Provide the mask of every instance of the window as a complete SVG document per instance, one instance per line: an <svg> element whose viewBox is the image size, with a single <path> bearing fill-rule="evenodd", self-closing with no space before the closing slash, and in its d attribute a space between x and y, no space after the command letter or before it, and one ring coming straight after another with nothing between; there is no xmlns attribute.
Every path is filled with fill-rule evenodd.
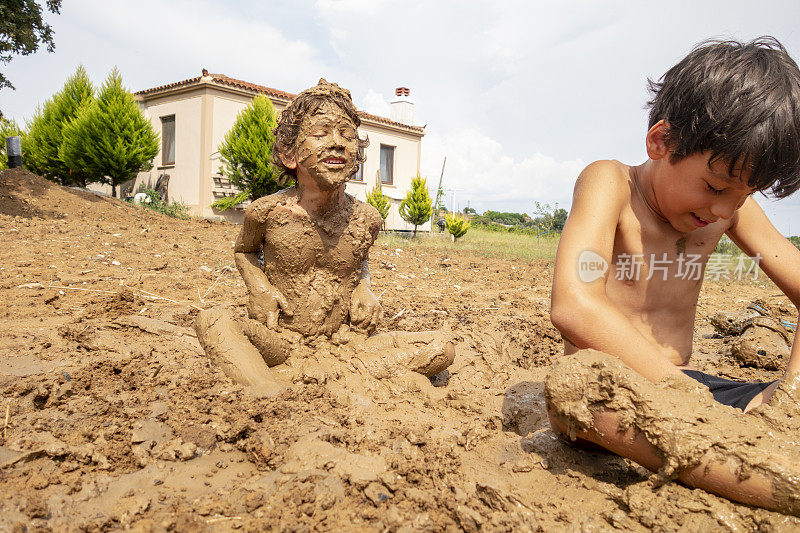
<svg viewBox="0 0 800 533"><path fill-rule="evenodd" d="M395 147L381 144L380 149L380 171L381 183L390 185L393 184L393 171L394 153Z"/></svg>
<svg viewBox="0 0 800 533"><path fill-rule="evenodd" d="M361 162L357 171L351 178L351 180L356 181L363 181L363 172L364 162Z"/></svg>
<svg viewBox="0 0 800 533"><path fill-rule="evenodd" d="M162 166L171 165L175 165L175 115L161 117L162 135Z"/></svg>

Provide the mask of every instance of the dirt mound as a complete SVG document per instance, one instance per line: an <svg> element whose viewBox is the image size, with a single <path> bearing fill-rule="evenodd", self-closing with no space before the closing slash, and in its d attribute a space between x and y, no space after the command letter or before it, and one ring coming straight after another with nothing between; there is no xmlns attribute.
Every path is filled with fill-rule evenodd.
<svg viewBox="0 0 800 533"><path fill-rule="evenodd" d="M395 531L585 529L797 529L797 519L736 504L673 484L655 487L644 471L617 457L574 449L552 435L544 413L543 380L549 364L560 354L560 340L548 317L552 264L423 249L389 247L379 241L370 254L373 289L386 311L381 331L450 328L457 338L456 361L438 380L373 380L359 375L324 342L312 356L274 367L286 391L278 398L255 399L233 384L206 359L190 325L199 308L244 303L245 289L233 265L232 245L239 228L229 224L167 218L120 201L61 187L19 170L0 173L0 437L0 494L0 530L103 530L116 529L193 531L328 530ZM775 373L738 367L721 339L704 338L705 320L737 299L771 298L775 287L710 285L703 290L696 342L699 369L736 378L770 379Z"/></svg>

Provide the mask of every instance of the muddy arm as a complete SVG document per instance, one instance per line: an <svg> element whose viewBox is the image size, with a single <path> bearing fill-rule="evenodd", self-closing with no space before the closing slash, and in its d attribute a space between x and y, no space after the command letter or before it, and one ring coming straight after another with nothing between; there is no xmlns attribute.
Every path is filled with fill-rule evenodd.
<svg viewBox="0 0 800 533"><path fill-rule="evenodd" d="M237 268L244 281L249 294L248 311L251 318L263 323L273 329L277 327L279 314L281 310L291 316L286 299L270 282L267 276L258 262L258 252L262 250L264 242L266 209L259 209L261 205L254 203L247 210L243 224L234 248L234 257Z"/></svg>
<svg viewBox="0 0 800 533"><path fill-rule="evenodd" d="M237 238L234 249L235 264L243 279L247 288L250 293L259 292L272 287L265 273L258 263L258 254L262 248L265 232L265 224L260 218L258 211L248 209L244 219L242 228Z"/></svg>
<svg viewBox="0 0 800 533"><path fill-rule="evenodd" d="M362 265L359 282L352 294L350 312L350 321L352 326L357 330L366 332L371 334L376 330L382 316L383 311L380 303L370 289L371 280L369 272L368 257L362 261Z"/></svg>
<svg viewBox="0 0 800 533"><path fill-rule="evenodd" d="M249 252L235 252L234 255L236 266L246 285L248 292L252 293L256 293L268 291L274 288L266 275L258 263L258 257L257 253Z"/></svg>

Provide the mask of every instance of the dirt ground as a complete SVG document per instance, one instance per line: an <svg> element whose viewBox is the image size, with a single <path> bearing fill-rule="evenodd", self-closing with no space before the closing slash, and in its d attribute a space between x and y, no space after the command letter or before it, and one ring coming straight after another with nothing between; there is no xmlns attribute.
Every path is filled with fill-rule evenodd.
<svg viewBox="0 0 800 533"><path fill-rule="evenodd" d="M375 380L358 374L324 341L307 360L291 360L273 370L287 389L277 398L254 399L207 362L191 327L196 310L220 304L244 304L244 286L233 265L232 245L239 228L231 224L171 219L115 200L60 187L25 172L2 171L0 181L0 531L100 531L129 528L136 531L321 530L373 531L684 530L798 530L799 519L737 504L675 483L657 485L646 471L617 456L577 448L555 436L547 423L541 389L548 364L561 353L560 336L547 319L552 263L491 258L469 253L451 254L427 248L392 248L378 242L370 256L374 292L386 308L382 331L451 328L457 339L457 357L450 370L434 379ZM696 332L696 364L700 370L739 379L775 379L780 373L737 367L725 340L714 336L709 320L718 310L742 307L757 296L790 310L789 302L770 283L708 283L700 299Z"/></svg>

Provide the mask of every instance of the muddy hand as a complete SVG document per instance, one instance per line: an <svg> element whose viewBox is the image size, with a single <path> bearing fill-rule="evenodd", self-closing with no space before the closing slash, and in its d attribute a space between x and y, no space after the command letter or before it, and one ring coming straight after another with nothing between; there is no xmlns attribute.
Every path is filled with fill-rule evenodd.
<svg viewBox="0 0 800 533"><path fill-rule="evenodd" d="M375 331L382 317L383 310L379 302L375 296L371 291L367 283L361 282L357 286L353 293L351 298L350 315L350 322L354 329L358 331L370 334Z"/></svg>
<svg viewBox="0 0 800 533"><path fill-rule="evenodd" d="M292 312L289 309L288 303L282 293L273 287L268 289L256 292L251 292L247 306L248 313L251 318L266 325L269 328L275 330L278 326L279 313L282 311L288 316L292 316Z"/></svg>

